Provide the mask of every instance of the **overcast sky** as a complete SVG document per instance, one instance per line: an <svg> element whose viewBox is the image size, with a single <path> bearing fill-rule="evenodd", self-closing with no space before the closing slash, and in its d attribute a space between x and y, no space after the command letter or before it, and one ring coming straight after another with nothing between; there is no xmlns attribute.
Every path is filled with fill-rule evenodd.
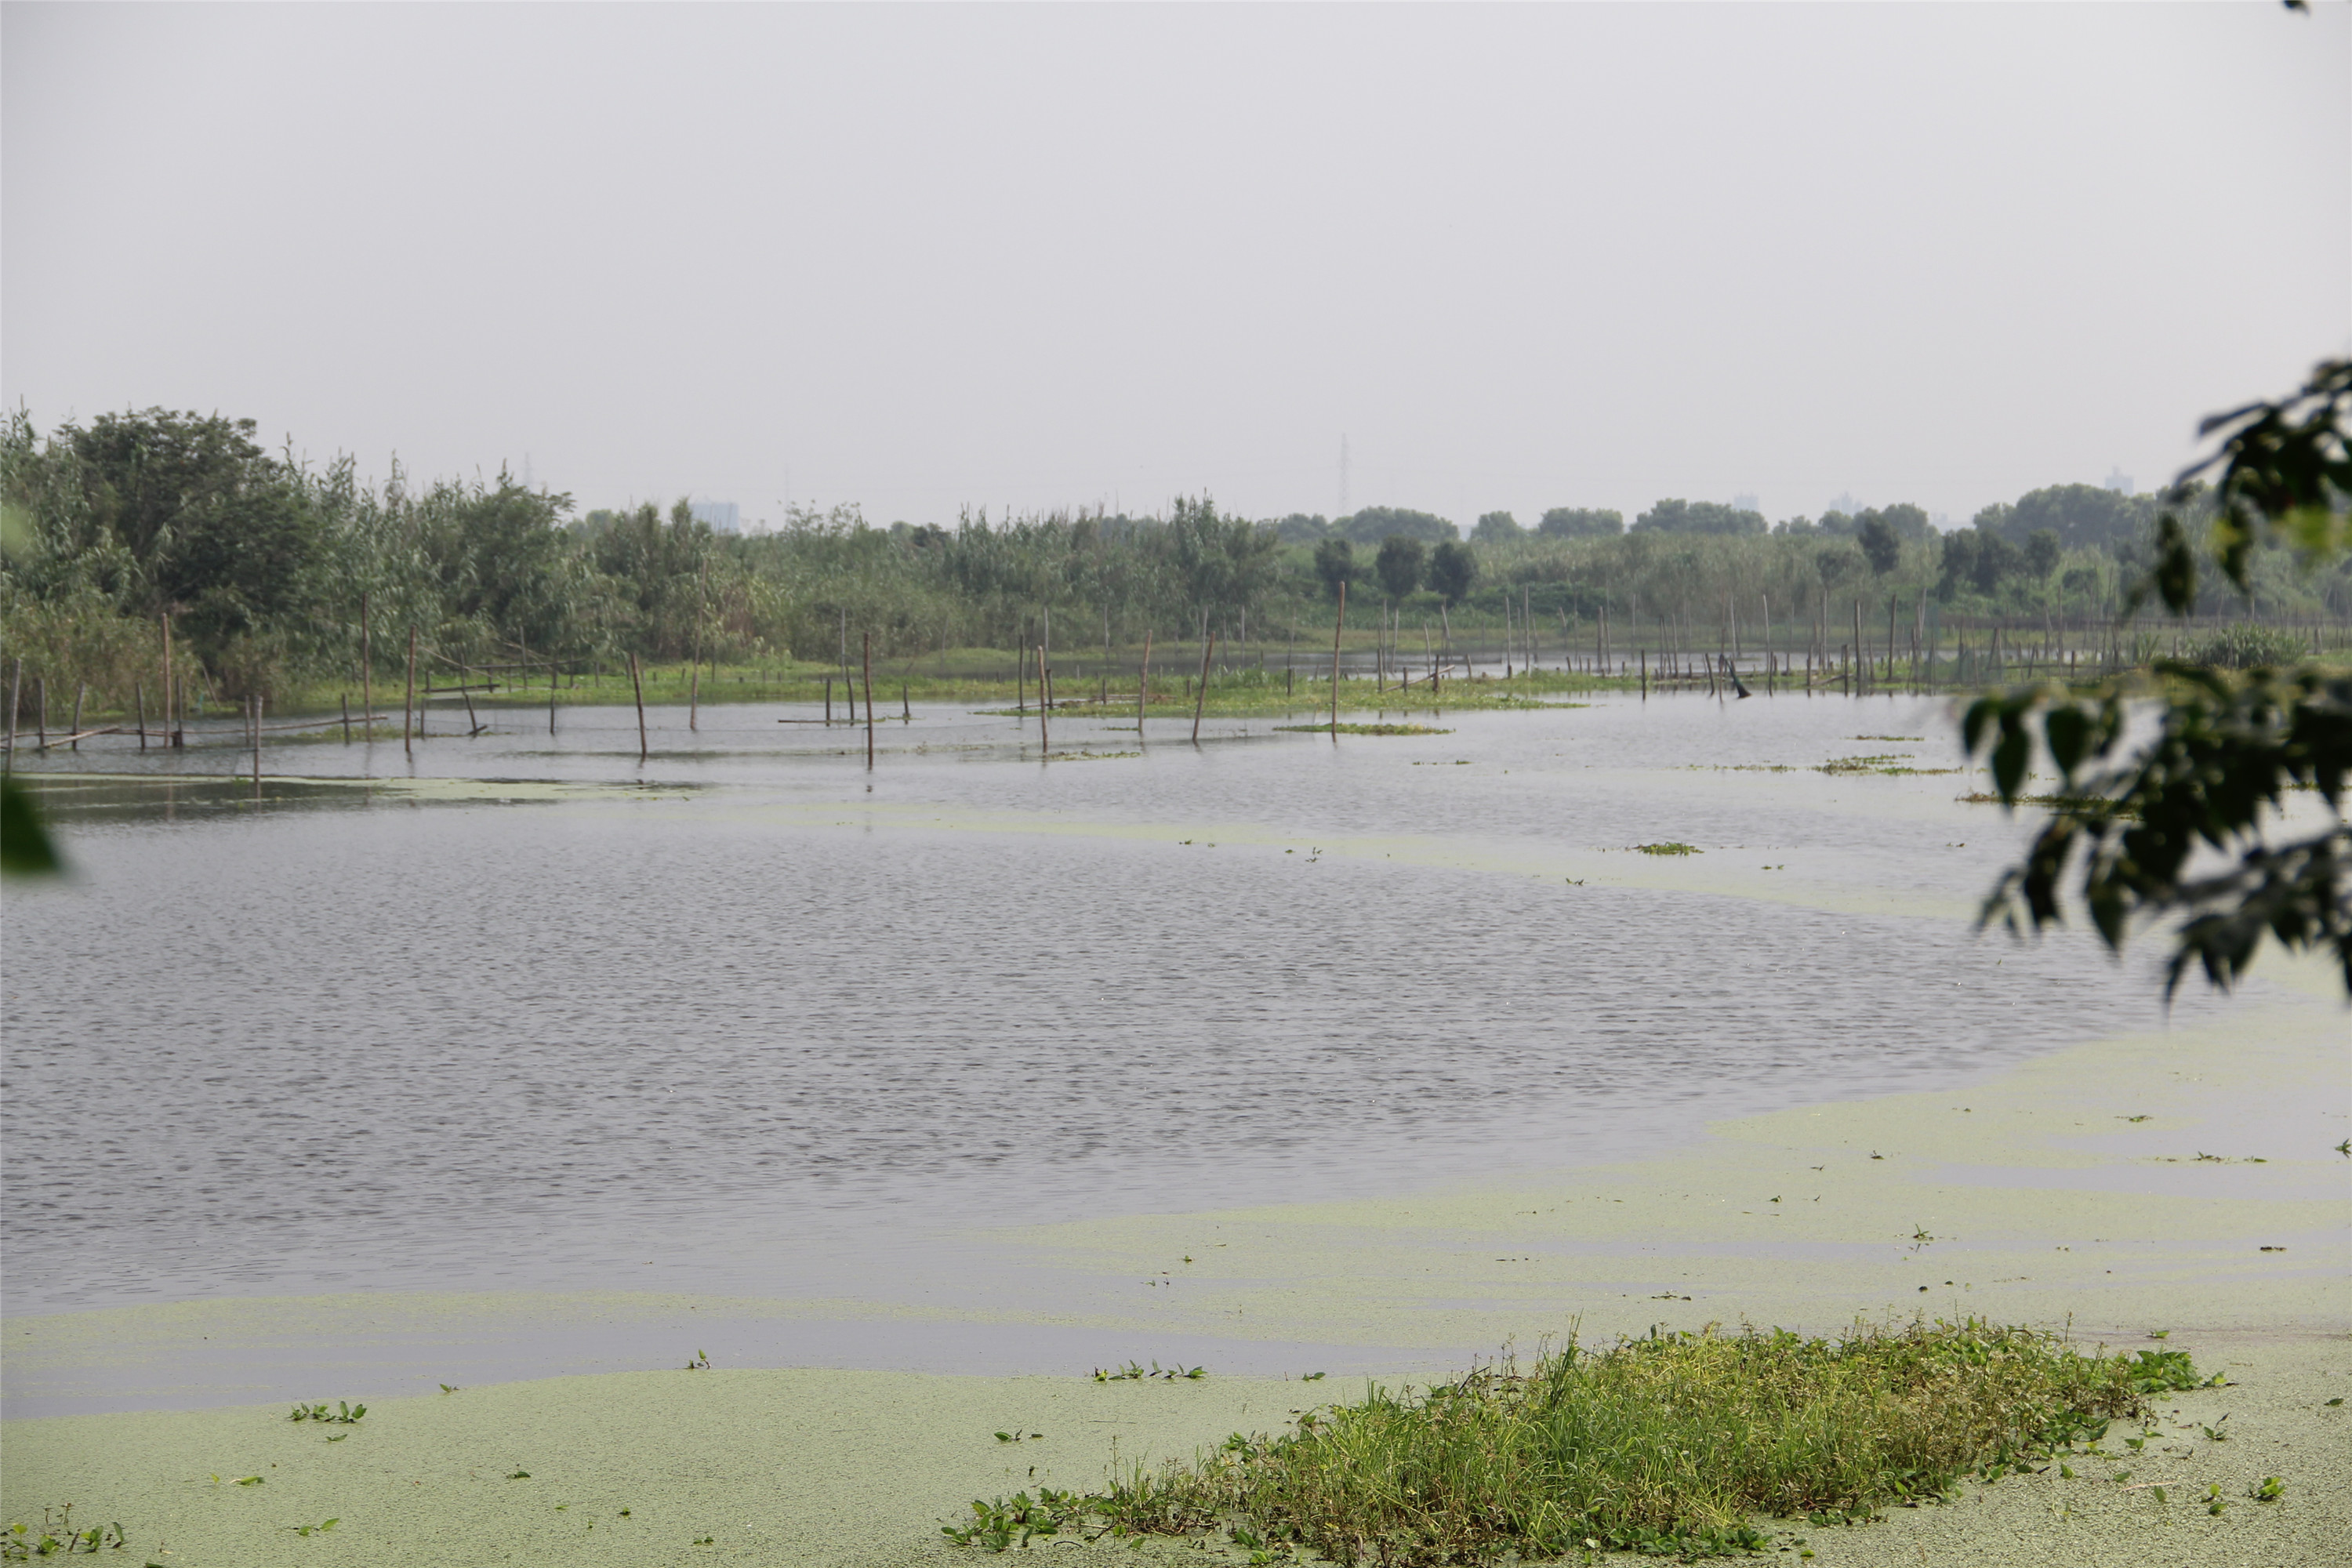
<svg viewBox="0 0 2352 1568"><path fill-rule="evenodd" d="M1353 452L1348 499L1453 516L1754 494L1773 517L1908 500L1963 521L1984 502L2120 469L2149 489L2189 455L2200 414L2292 386L2318 357L2352 349L2352 33L2343 4L2304 17L2270 5L852 6L5 6L0 138L0 391L39 426L152 404L249 416L315 459L347 450L380 477L394 452L417 475L522 469L589 506L708 496L772 519L784 503L861 502L869 519L953 521L960 506L1155 510L1181 491L1255 516L1338 509L1342 434Z"/></svg>

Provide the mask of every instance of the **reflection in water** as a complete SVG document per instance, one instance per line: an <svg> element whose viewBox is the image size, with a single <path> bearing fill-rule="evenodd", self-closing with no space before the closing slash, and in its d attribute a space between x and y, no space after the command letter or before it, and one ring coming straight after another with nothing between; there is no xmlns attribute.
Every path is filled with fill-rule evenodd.
<svg viewBox="0 0 2352 1568"><path fill-rule="evenodd" d="M1706 850L1685 865L1691 889L1751 861L1791 864L1818 888L1972 896L2002 850L1946 848L1998 820L1951 802L1958 780L1693 772L1663 762L1823 761L1893 728L1885 704L1783 701L1773 714L1686 702L1464 719L1452 737L1340 744L1289 737L1076 765L901 758L867 785L862 770L740 752L675 765L673 778L717 786L630 801L626 782L556 805L535 784L434 790L271 780L257 811L247 783L60 785L78 882L10 899L5 1085L13 1139L5 1205L8 1310L341 1288L644 1285L759 1295L952 1290L938 1238L970 1226L1356 1194L1633 1153L1726 1113L1927 1083L2156 1015L2148 986L2063 942L2034 951L1972 939L1963 921L1843 913L1712 892L1537 878L1542 855L1675 837ZM595 757L555 752L539 778L596 777Z"/></svg>

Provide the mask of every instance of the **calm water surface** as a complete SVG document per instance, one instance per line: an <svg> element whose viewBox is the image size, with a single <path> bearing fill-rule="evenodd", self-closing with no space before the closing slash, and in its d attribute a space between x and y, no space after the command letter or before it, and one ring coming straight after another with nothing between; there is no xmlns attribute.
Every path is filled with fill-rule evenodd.
<svg viewBox="0 0 2352 1568"><path fill-rule="evenodd" d="M58 789L79 875L69 887L9 894L5 942L5 1307L11 1313L205 1297L358 1289L637 1288L778 1296L953 1297L971 1228L1076 1216L1359 1194L1640 1153L1728 1113L1948 1081L2072 1039L2158 1019L2146 976L2085 960L2077 938L2030 949L1972 935L1964 916L2022 829L1955 798L1964 776L1831 776L1801 769L1855 753L1950 766L1949 722L1916 701L1780 699L1727 705L1690 698L1447 719L1449 736L1331 742L1228 721L1195 750L1172 721L1142 755L1042 763L1014 722L940 710L887 728L875 773L842 732L774 722L802 708L656 711L656 758L641 769L627 710L509 717L480 739L273 748L263 794L196 781L236 765L233 751L82 754L151 782ZM523 805L288 783L367 774L660 785ZM1132 731L1057 720L1056 750L1133 751ZM1706 851L1670 864L1622 854L1668 838ZM1786 864L1785 897L1727 879Z"/></svg>

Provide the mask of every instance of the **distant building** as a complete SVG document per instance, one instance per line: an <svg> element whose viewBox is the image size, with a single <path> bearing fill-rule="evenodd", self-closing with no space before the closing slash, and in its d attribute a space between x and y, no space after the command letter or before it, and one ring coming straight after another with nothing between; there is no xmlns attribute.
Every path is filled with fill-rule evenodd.
<svg viewBox="0 0 2352 1568"><path fill-rule="evenodd" d="M2110 491L2126 495L2137 493L2132 477L2117 469L2111 472L2105 481L2103 488Z"/></svg>
<svg viewBox="0 0 2352 1568"><path fill-rule="evenodd" d="M728 501L696 500L689 503L689 510L694 519L706 524L716 532L733 534L740 531L739 503Z"/></svg>
<svg viewBox="0 0 2352 1568"><path fill-rule="evenodd" d="M1760 511L1758 496L1752 492L1735 495L1731 500L1731 506L1735 510L1747 511Z"/></svg>

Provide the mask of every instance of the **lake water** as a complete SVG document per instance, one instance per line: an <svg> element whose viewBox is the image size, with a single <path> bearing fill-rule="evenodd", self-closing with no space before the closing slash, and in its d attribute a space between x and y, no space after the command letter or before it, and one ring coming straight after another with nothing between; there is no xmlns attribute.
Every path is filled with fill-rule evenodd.
<svg viewBox="0 0 2352 1568"><path fill-rule="evenodd" d="M1143 754L1039 759L1031 725L949 710L887 725L870 774L860 734L777 721L809 710L760 706L655 710L654 759L641 766L629 710L504 714L478 739L273 746L257 805L235 750L83 753L79 765L142 775L97 782L41 759L78 873L70 883L7 896L4 1300L11 1315L142 1302L359 1289L668 1289L735 1296L965 1303L990 1288L980 1230L1078 1216L1356 1195L1633 1155L1693 1136L1710 1117L1952 1081L2068 1041L2160 1021L2147 968L2092 960L2079 934L2027 947L1972 932L1968 914L2031 824L1959 801L1967 774L1822 774L1814 765L1857 753L1954 766L1949 719L1920 700L1779 697L1738 704L1686 697L1442 718L1449 735L1375 739L1276 732L1274 721L1155 724ZM1055 720L1057 752L1134 752L1116 721ZM1660 840L1697 846L1687 858L1631 853Z"/></svg>
<svg viewBox="0 0 2352 1568"><path fill-rule="evenodd" d="M1948 722L1917 701L1781 699L1731 706L1693 698L1445 718L1449 736L1328 739L1227 721L1196 750L1175 721L1139 756L1038 762L1033 728L954 710L888 726L871 775L858 738L774 723L800 709L710 708L695 737L671 710L642 768L628 710L566 710L552 742L527 714L477 740L272 748L263 788L197 782L238 763L235 751L105 756L183 783L57 789L79 874L71 887L10 896L5 1086L17 1154L6 1195L9 1310L359 1284L601 1283L653 1250L730 1290L806 1288L794 1244L1129 1208L1302 1198L1625 1152L1736 1110L1911 1083L2155 1016L2145 984L2059 953L1974 938L1962 920L1855 908L1897 895L1960 904L1979 893L2020 828L1953 799L1964 778L1724 771L1867 753L1950 766ZM610 782L569 800L289 784L303 775ZM1069 720L1055 747L1134 748L1114 723ZM1608 852L1643 886L1552 873ZM1786 864L1786 901L1724 881ZM1685 860L1625 855L1659 839L1699 846Z"/></svg>

